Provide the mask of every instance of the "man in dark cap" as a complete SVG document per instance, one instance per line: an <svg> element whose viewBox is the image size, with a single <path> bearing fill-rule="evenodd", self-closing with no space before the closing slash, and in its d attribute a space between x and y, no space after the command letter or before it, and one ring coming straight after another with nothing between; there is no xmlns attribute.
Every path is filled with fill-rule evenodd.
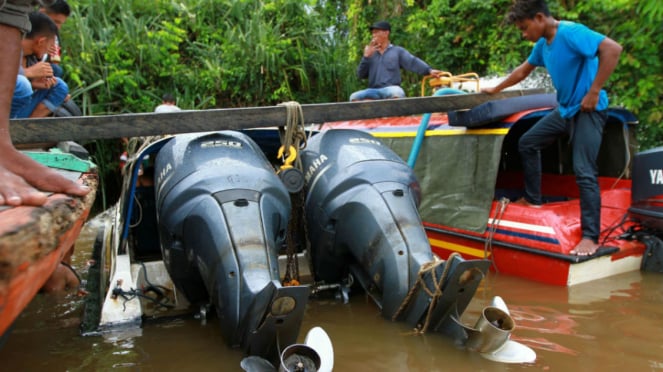
<svg viewBox="0 0 663 372"><path fill-rule="evenodd" d="M388 21L378 21L370 27L372 38L370 43L365 47L363 55L357 70L357 76L361 79L368 78L368 88L353 93L350 97L350 101L373 99L402 98L406 96L401 86L400 68L423 75L432 75L437 76L442 72L432 68L425 62L412 54L402 47L391 44L389 38L391 27Z"/></svg>

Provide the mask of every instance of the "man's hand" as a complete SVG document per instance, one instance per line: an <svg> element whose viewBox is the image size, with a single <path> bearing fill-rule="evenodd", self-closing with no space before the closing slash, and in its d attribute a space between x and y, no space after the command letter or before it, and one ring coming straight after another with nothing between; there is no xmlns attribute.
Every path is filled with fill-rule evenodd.
<svg viewBox="0 0 663 372"><path fill-rule="evenodd" d="M46 78L41 78L32 80L31 83L33 89L49 89L54 86L57 82L56 78L52 77L44 77Z"/></svg>
<svg viewBox="0 0 663 372"><path fill-rule="evenodd" d="M32 79L37 79L49 77L53 77L53 72L51 64L47 62L39 62L24 69L24 73L27 78Z"/></svg>
<svg viewBox="0 0 663 372"><path fill-rule="evenodd" d="M485 87L487 88L482 88L481 91L482 93L491 94L497 93L499 91L494 87Z"/></svg>
<svg viewBox="0 0 663 372"><path fill-rule="evenodd" d="M368 58L374 54L376 52L380 50L380 46L378 42L374 39L372 39L370 43L365 47L363 57Z"/></svg>
<svg viewBox="0 0 663 372"><path fill-rule="evenodd" d="M596 93L590 90L583 98L581 102L581 111L586 112L590 112L595 110L597 106L599 98L599 93Z"/></svg>
<svg viewBox="0 0 663 372"><path fill-rule="evenodd" d="M440 77L443 72L440 70L435 69L431 69L429 75L431 75L437 78Z"/></svg>

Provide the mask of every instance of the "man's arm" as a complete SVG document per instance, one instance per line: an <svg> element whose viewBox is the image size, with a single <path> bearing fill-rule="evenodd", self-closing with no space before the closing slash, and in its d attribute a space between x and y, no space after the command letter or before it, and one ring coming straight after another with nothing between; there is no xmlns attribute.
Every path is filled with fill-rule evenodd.
<svg viewBox="0 0 663 372"><path fill-rule="evenodd" d="M439 74L438 70L432 68L424 61L418 57L412 54L404 48L400 47L399 50L399 62L401 67L406 70L416 73L420 75L432 75L435 71L435 74Z"/></svg>
<svg viewBox="0 0 663 372"><path fill-rule="evenodd" d="M365 57L362 57L357 69L357 76L359 79L363 79L368 78L370 69L370 63L369 58Z"/></svg>
<svg viewBox="0 0 663 372"><path fill-rule="evenodd" d="M607 37L605 37L603 41L599 44L598 53L599 63L598 70L591 87L581 102L581 111L594 111L597 105L599 98L599 94L605 83L615 69L622 51L622 46L613 40Z"/></svg>
<svg viewBox="0 0 663 372"><path fill-rule="evenodd" d="M492 94L497 93L505 89L518 83L527 77L536 67L527 61L525 61L519 66L515 69L501 82L495 87L485 88L480 90L485 93Z"/></svg>

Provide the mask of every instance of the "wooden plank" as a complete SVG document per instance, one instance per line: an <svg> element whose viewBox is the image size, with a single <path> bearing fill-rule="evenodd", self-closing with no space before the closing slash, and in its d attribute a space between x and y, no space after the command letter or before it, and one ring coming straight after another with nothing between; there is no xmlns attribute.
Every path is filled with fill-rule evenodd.
<svg viewBox="0 0 663 372"><path fill-rule="evenodd" d="M286 109L282 106L238 108L183 111L172 113L145 113L97 116L12 120L10 127L12 139L15 144L103 139L224 130L234 130L285 125L286 119ZM307 104L301 105L306 124L338 121L409 115L467 109L490 100L498 100L518 96L543 93L543 89L527 89L506 91L491 95L480 93L369 101L315 104Z"/></svg>
<svg viewBox="0 0 663 372"><path fill-rule="evenodd" d="M75 173L81 183L90 187L91 191L85 197L75 197L62 194L51 194L45 204L39 207L24 206L0 208L0 337L32 299L56 268L66 253L74 244L88 216L96 195L98 180L96 173Z"/></svg>

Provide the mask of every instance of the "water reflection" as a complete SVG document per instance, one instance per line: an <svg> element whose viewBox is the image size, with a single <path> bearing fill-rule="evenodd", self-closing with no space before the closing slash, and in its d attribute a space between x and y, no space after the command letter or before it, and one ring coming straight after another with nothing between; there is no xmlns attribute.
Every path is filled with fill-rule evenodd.
<svg viewBox="0 0 663 372"><path fill-rule="evenodd" d="M484 281L472 303L461 320L466 324L473 325L481 311L497 294L504 299L516 323L512 339L533 348L539 356L534 364L510 365L488 361L477 354L460 349L450 340L435 334L417 335L403 323L394 323L382 318L373 303L362 295L354 295L347 306L335 300L310 300L300 333L302 338L311 327L322 326L332 339L335 355L335 370L416 371L431 371L596 370L663 370L663 334L659 331L663 325L663 279L660 275L635 272L567 288L554 287L496 274L489 275ZM241 352L226 347L215 318L209 318L207 324L190 316L156 322L148 321L140 328L88 337L79 336L78 325L82 309L82 300L73 293L64 295L38 295L19 318L13 332L0 352L3 370L95 371L99 370L160 371L190 370L195 371L240 371ZM71 263L85 277L89 250L96 234L85 229Z"/></svg>

